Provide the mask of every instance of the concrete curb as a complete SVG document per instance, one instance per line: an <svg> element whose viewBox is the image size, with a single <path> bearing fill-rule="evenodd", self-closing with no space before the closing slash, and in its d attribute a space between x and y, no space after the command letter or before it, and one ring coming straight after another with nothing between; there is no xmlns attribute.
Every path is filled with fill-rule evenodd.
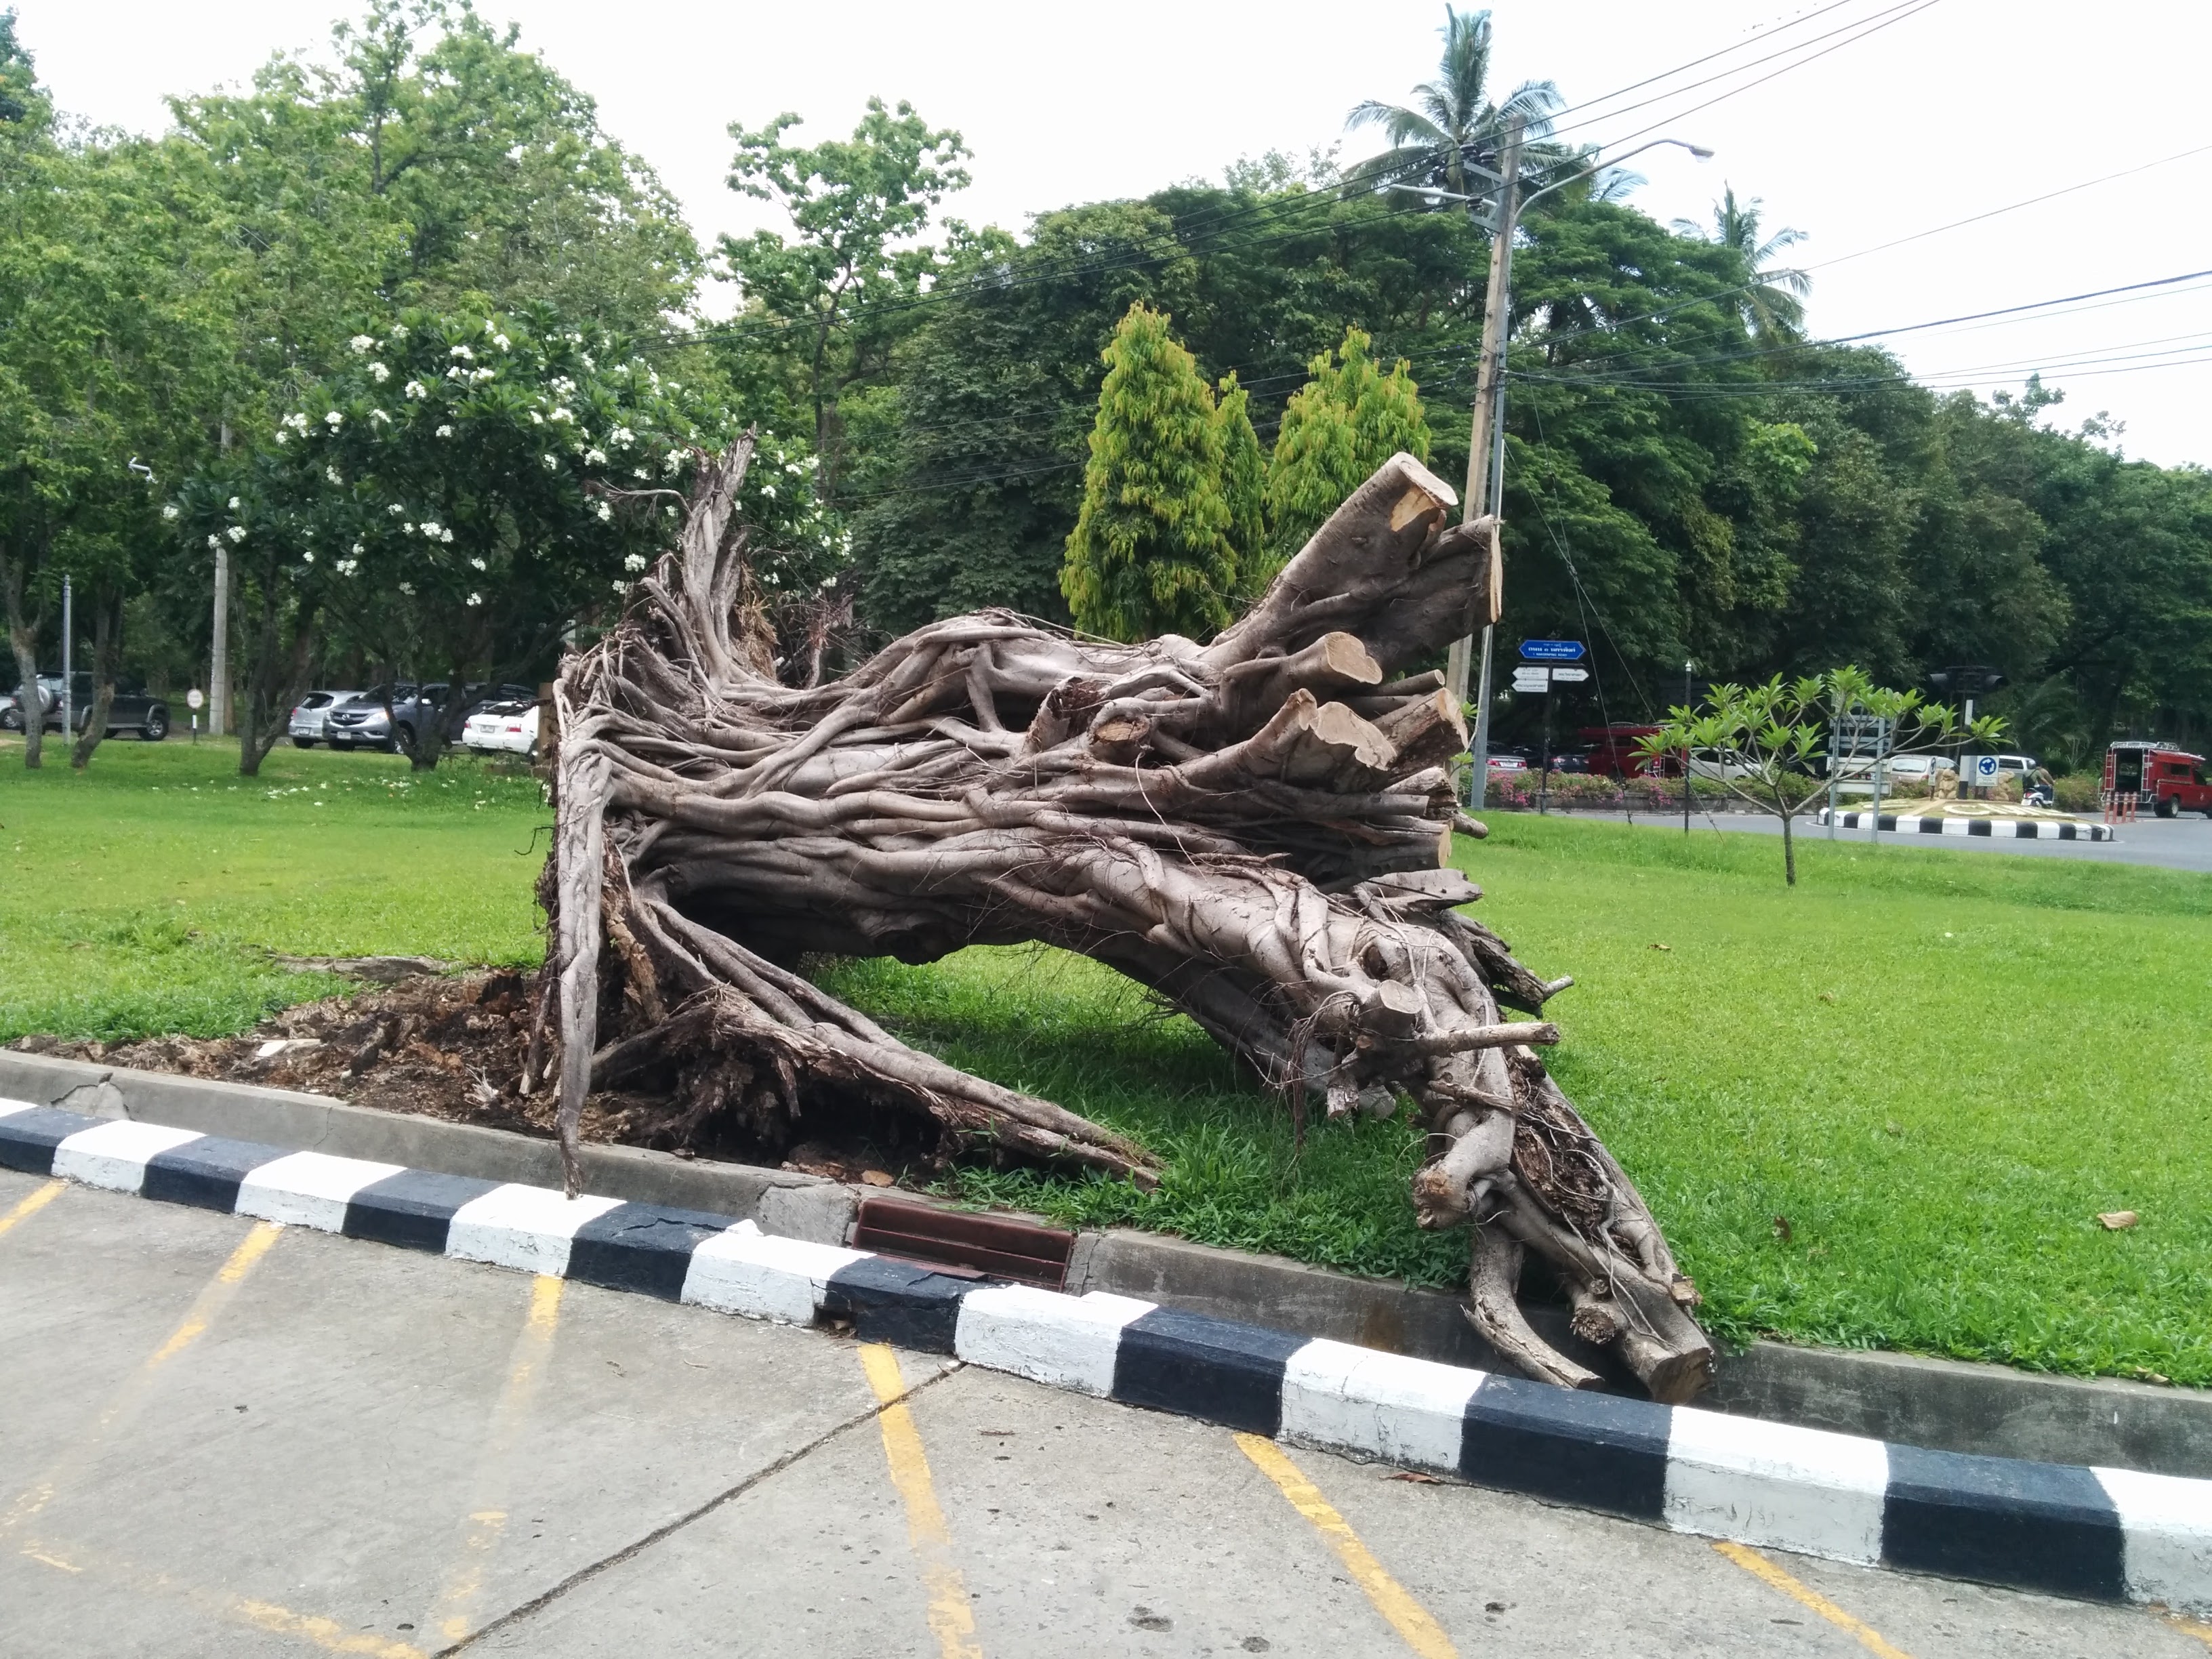
<svg viewBox="0 0 2212 1659"><path fill-rule="evenodd" d="M2010 818L1961 818L1918 813L1880 813L1878 827L1872 811L1838 811L1834 819L1838 827L1912 834L2026 839L2106 842L2117 839L2108 825ZM1821 808L1816 821L1825 825L1830 820L1828 809Z"/></svg>
<svg viewBox="0 0 2212 1659"><path fill-rule="evenodd" d="M1721 1412L1956 1452L2212 1479L2212 1390L2039 1375L1997 1365L1759 1341L1726 1359L1702 1406ZM558 1153L550 1141L514 1133L351 1106L325 1097L0 1050L0 1095L105 1116L139 1119L288 1149L311 1150L497 1182L559 1185ZM1510 1370L1470 1328L1453 1295L1140 1231L1116 1229L1080 1234L1067 1267L1066 1290L1107 1291L1228 1321L1259 1323L1455 1366ZM860 1191L814 1176L596 1144L583 1149L587 1188L624 1200L754 1220L768 1233L841 1246L849 1239ZM1533 1306L1528 1316L1544 1338L1632 1395L1641 1392L1609 1353L1582 1345L1567 1328L1565 1310Z"/></svg>
<svg viewBox="0 0 2212 1659"><path fill-rule="evenodd" d="M1545 1385L1197 1314L1097 1291L1079 1296L959 1276L837 1245L767 1234L753 1221L598 1195L569 1200L556 1189L220 1138L179 1127L0 1099L0 1166L101 1188L791 1323L849 1320L858 1334L1094 1395L1335 1451L1436 1470L1475 1484L1711 1537L2073 1597L2212 1611L2212 1483L2136 1472L1972 1456Z"/></svg>

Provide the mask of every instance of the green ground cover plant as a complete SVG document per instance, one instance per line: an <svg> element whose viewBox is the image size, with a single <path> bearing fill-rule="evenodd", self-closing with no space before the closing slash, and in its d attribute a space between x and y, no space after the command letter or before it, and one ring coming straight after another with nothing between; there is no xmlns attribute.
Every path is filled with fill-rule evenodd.
<svg viewBox="0 0 2212 1659"><path fill-rule="evenodd" d="M1577 977L1552 1007L1566 1036L1553 1059L1563 1082L1638 1180L1706 1297L1717 1332L1942 1353L2063 1371L2212 1380L2212 878L2177 872L1804 838L1798 889L1775 882L1771 844L1750 837L1510 814L1458 858L1489 895L1478 910L1540 973ZM530 895L548 816L533 781L462 761L411 781L400 757L278 750L258 784L234 776L234 750L106 744L87 775L22 773L0 748L0 1036L236 1032L277 1006L329 994L331 981L274 968L267 953L418 952L476 961L533 963L543 950ZM947 1190L1086 1223L1139 1224L1425 1285L1458 1282L1464 1241L1416 1231L1405 1190L1422 1148L1400 1121L1315 1126L1299 1151L1285 1113L1184 1019L1158 1016L1135 987L1079 957L1026 948L968 951L931 967L841 962L825 970L835 988L933 1053L1133 1133L1165 1155L1169 1174L1156 1192L1018 1170L963 1172ZM2139 1226L2108 1233L2097 1213L2136 1210Z"/></svg>

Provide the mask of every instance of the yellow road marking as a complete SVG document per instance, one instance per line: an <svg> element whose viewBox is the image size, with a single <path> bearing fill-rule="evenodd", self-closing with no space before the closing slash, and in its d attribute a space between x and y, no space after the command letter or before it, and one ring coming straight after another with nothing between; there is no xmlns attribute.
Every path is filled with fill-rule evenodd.
<svg viewBox="0 0 2212 1659"><path fill-rule="evenodd" d="M165 1573L147 1571L124 1562L102 1558L91 1564L104 1576L118 1578L131 1589L184 1601L210 1617L301 1639L330 1653L371 1656L369 1659L428 1659L422 1649L368 1632L349 1632L331 1619L299 1613L270 1602L200 1589ZM73 1575L85 1572L85 1566L62 1558L52 1545L37 1545L20 1552L27 1559Z"/></svg>
<svg viewBox="0 0 2212 1659"><path fill-rule="evenodd" d="M50 1181L25 1197L0 1218L0 1235L3 1235L21 1221L38 1212L55 1198L68 1183L58 1179Z"/></svg>
<svg viewBox="0 0 2212 1659"><path fill-rule="evenodd" d="M1456 1659L1456 1648L1437 1622L1379 1563L1346 1521L1305 1475L1273 1441L1257 1435L1239 1432L1234 1437L1249 1459L1277 1486L1291 1505L1322 1533L1360 1589L1410 1649L1424 1659Z"/></svg>
<svg viewBox="0 0 2212 1659"><path fill-rule="evenodd" d="M952 1560L950 1531L934 1492L931 1473L912 1414L902 1401L908 1391L893 1348L884 1344L865 1344L859 1350L867 1380L884 1409L879 1414L882 1437L893 1484L902 1498L908 1522L910 1544L920 1562L927 1596L927 1621L943 1659L981 1659L981 1649L975 1641L973 1607L961 1573Z"/></svg>
<svg viewBox="0 0 2212 1659"><path fill-rule="evenodd" d="M511 1351L507 1377L489 1421L471 1486L475 1498L460 1545L460 1555L433 1610L429 1623L447 1642L458 1642L469 1635L487 1564L501 1540L509 1516L506 1508L514 1454L527 1423L547 1367L566 1281L558 1276L536 1276L526 1322Z"/></svg>
<svg viewBox="0 0 2212 1659"><path fill-rule="evenodd" d="M1755 1549L1735 1542L1717 1541L1711 1547L1733 1563L1855 1637L1861 1644L1881 1659L1911 1659L1910 1656L1891 1644L1878 1632L1796 1577Z"/></svg>
<svg viewBox="0 0 2212 1659"><path fill-rule="evenodd" d="M2197 1621L2181 1615L2168 1615L2168 1621L2178 1630L2204 1643L2209 1647L2212 1647L2212 1626Z"/></svg>
<svg viewBox="0 0 2212 1659"><path fill-rule="evenodd" d="M88 1467L110 1434L134 1416L149 1394L161 1367L191 1345L204 1332L283 1231L278 1224L264 1221L257 1223L193 1302L184 1318L166 1340L110 1395L91 1429L63 1452L34 1484L19 1495L0 1522L1 1536L46 1508L65 1480Z"/></svg>

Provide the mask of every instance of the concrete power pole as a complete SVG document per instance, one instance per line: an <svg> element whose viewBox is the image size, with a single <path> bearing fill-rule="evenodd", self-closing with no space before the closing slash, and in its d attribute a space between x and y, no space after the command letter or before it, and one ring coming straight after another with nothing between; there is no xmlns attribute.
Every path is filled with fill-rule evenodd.
<svg viewBox="0 0 2212 1659"><path fill-rule="evenodd" d="M228 730L228 620L229 590L228 539L217 538L214 578L209 698L209 731L210 735L222 736ZM227 453L229 443L229 429L226 420L220 428L219 448Z"/></svg>
<svg viewBox="0 0 2212 1659"><path fill-rule="evenodd" d="M1464 520L1498 510L1503 473L1495 456L1503 432L1504 337L1509 322L1511 249L1517 218L1516 189L1522 145L1523 124L1516 117L1509 126L1502 156L1462 513ZM1480 637L1480 662L1469 800L1480 809L1486 795L1494 623L1500 579L1494 559L1489 569L1489 591L1481 598L1485 623ZM1454 700L1463 706L1468 700L1474 641L1471 635L1452 643L1447 672Z"/></svg>

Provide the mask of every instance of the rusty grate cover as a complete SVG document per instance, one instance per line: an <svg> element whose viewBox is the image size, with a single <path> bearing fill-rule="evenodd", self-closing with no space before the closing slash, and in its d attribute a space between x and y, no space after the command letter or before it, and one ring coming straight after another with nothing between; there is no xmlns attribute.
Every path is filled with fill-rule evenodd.
<svg viewBox="0 0 2212 1659"><path fill-rule="evenodd" d="M853 1247L929 1266L997 1278L1055 1291L1062 1290L1074 1233L1008 1217L951 1211L908 1201L871 1198L861 1201Z"/></svg>

